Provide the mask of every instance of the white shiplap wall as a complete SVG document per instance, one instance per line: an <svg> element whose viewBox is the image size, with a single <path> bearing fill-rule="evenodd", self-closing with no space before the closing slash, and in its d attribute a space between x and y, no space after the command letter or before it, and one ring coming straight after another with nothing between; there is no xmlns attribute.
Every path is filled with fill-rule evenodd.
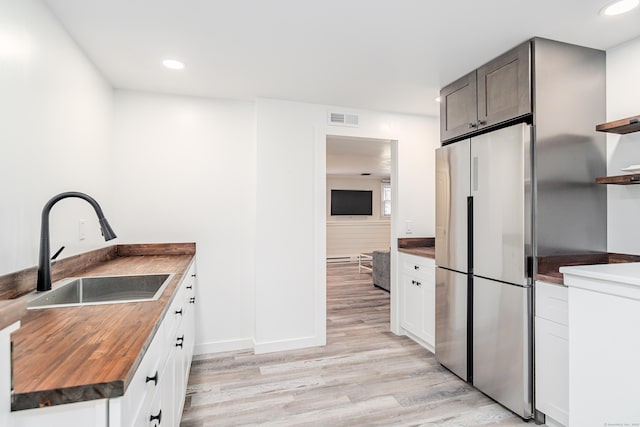
<svg viewBox="0 0 640 427"><path fill-rule="evenodd" d="M377 221L361 221L357 222L353 221L331 222L327 222L327 257L330 261L332 258L355 257L360 253L367 253L376 250L388 250L390 246L390 221L379 220Z"/></svg>

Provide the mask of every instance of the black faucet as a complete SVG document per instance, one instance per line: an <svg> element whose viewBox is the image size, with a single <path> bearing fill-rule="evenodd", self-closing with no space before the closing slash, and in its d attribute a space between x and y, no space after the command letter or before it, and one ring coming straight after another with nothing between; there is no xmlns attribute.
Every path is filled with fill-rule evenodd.
<svg viewBox="0 0 640 427"><path fill-rule="evenodd" d="M42 211L39 262L37 280L37 291L47 291L51 289L51 275L49 229L49 215L52 208L57 202L65 198L74 197L82 199L91 204L97 214L103 237L107 241L111 240L117 237L105 217L99 204L91 197L83 193L77 192L66 192L57 195L50 199L45 205Z"/></svg>

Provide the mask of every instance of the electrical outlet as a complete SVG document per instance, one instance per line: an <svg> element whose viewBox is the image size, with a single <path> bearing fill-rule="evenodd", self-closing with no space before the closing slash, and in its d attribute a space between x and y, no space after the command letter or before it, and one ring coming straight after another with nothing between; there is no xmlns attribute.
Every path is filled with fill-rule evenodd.
<svg viewBox="0 0 640 427"><path fill-rule="evenodd" d="M80 219L79 222L79 240L82 241L86 239L86 220L82 219Z"/></svg>
<svg viewBox="0 0 640 427"><path fill-rule="evenodd" d="M413 232L413 221L407 220L405 222L406 227L405 232L407 234L412 234Z"/></svg>

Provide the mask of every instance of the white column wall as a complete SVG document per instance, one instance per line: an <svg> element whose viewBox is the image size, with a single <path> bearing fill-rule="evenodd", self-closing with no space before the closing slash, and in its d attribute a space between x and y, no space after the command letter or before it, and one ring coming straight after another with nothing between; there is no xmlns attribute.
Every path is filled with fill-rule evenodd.
<svg viewBox="0 0 640 427"><path fill-rule="evenodd" d="M638 76L640 76L640 37L607 50L607 121L613 121L640 114L640 85L638 85ZM608 251L632 254L640 254L640 228L637 223L640 216L640 185L608 185L607 191L608 195ZM607 146L608 160L607 171L608 175L620 175L624 173L620 169L633 165L640 165L640 131L625 135L607 134Z"/></svg>
<svg viewBox="0 0 640 427"><path fill-rule="evenodd" d="M392 152L396 153L396 174L394 178L394 216L392 220L392 259L397 263L397 236L434 236L435 148L439 146L437 118L352 110L337 107L262 99L257 101L257 204L256 253L256 321L255 349L257 353L324 344L325 340L325 275L324 255L326 251L326 185L325 168L326 134L394 140ZM360 116L360 126L356 128L327 125L328 111L355 113ZM396 273L392 268L392 330L398 331ZM413 221L413 234L405 233L405 221Z"/></svg>
<svg viewBox="0 0 640 427"><path fill-rule="evenodd" d="M108 220L114 209L109 190L109 145L111 137L113 93L112 89L44 5L37 0L22 0L0 2L0 200L0 275L35 266L38 256L41 210L48 199L62 191L85 191L100 203ZM96 215L87 203L78 199L66 199L56 204L51 214L51 250L66 246L61 258L93 249L105 245L100 233ZM79 219L86 219L86 240L79 239ZM118 233L118 222L112 222L113 228Z"/></svg>
<svg viewBox="0 0 640 427"><path fill-rule="evenodd" d="M254 103L164 95L118 90L115 96L116 114L111 172L114 193L118 202L113 222L119 225L121 242L196 242L198 280L196 318L196 354L249 348L253 346L254 307L255 175L255 122Z"/></svg>

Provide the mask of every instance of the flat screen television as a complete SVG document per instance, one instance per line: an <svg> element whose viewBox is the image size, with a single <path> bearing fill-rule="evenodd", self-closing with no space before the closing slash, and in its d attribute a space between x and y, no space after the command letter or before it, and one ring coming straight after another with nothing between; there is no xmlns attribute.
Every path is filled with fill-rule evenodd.
<svg viewBox="0 0 640 427"><path fill-rule="evenodd" d="M362 190L335 190L331 189L331 216L344 215L372 215L372 191Z"/></svg>

